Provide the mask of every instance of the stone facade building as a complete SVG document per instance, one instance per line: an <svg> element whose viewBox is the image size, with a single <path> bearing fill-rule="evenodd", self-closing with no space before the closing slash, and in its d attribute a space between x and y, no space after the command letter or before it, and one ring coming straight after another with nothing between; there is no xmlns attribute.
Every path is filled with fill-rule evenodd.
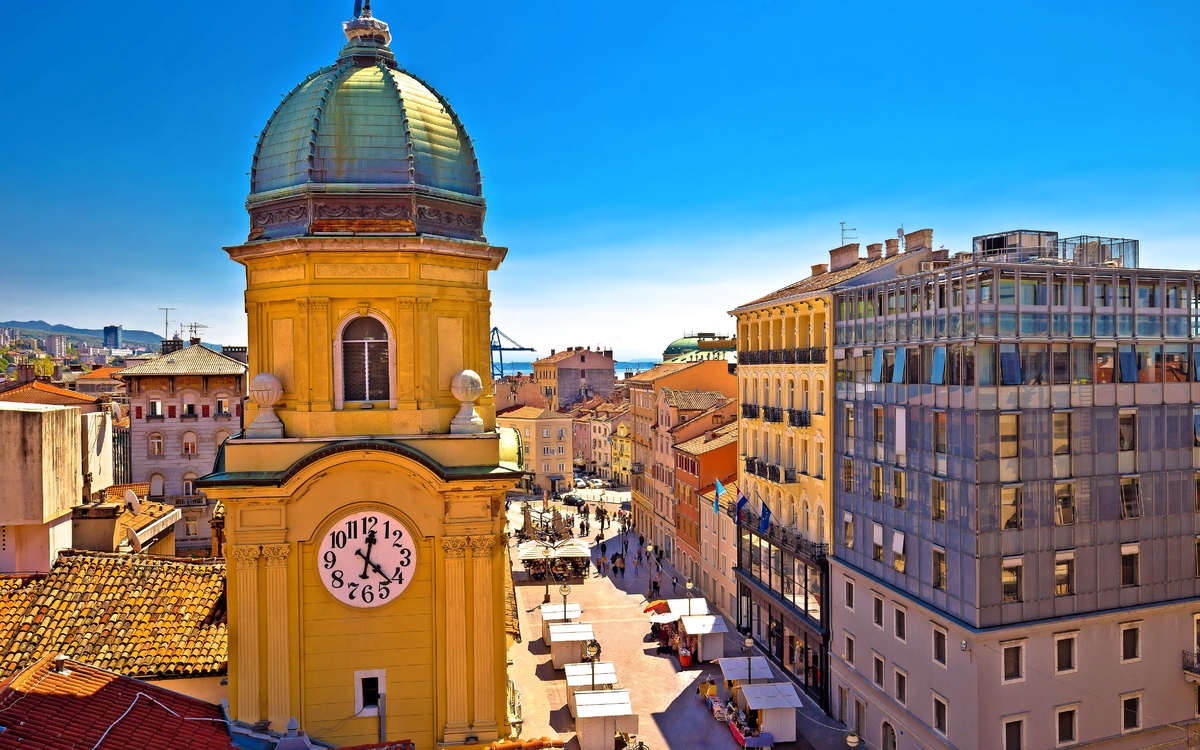
<svg viewBox="0 0 1200 750"><path fill-rule="evenodd" d="M833 712L876 747L1011 750L1082 745L1107 748L1184 747L1200 710L1196 653L1200 646L1200 460L1200 379L1195 368L1200 351L1200 276L1191 271L1141 269L1137 241L1020 230L975 238L972 251L935 259L917 272L890 279L858 279L835 290L834 547L831 575Z"/></svg>
<svg viewBox="0 0 1200 750"><path fill-rule="evenodd" d="M246 365L201 345L195 338L189 346L174 350L120 371L130 397L130 457L132 481L149 483L151 499L175 505L183 512L176 529L176 547L181 553L211 549L211 519L213 503L193 485L196 479L210 472L223 441L242 431L242 411L246 388Z"/></svg>
<svg viewBox="0 0 1200 750"><path fill-rule="evenodd" d="M522 486L526 491L537 492L544 490L552 494L566 491L571 486L572 468L570 451L572 442L572 418L568 415L537 407L526 406L499 412L496 418L499 426L516 430L521 436L523 458L522 467L526 474L522 481Z"/></svg>
<svg viewBox="0 0 1200 750"><path fill-rule="evenodd" d="M615 361L611 350L593 350L583 347L575 347L559 352L551 351L551 355L533 363L534 375L541 385L544 395L549 401L549 408L555 411L569 407L579 401L595 397L607 399L611 396L615 385Z"/></svg>

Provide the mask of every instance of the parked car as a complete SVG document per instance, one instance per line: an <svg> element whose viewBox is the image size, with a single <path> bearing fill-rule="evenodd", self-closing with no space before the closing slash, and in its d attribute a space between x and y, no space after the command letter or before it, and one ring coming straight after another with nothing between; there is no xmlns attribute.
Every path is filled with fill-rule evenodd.
<svg viewBox="0 0 1200 750"><path fill-rule="evenodd" d="M631 512L631 502L628 500L621 501L620 510L628 512Z"/></svg>
<svg viewBox="0 0 1200 750"><path fill-rule="evenodd" d="M577 477L574 481L574 486L581 489L583 488L587 488L588 484L586 480Z"/></svg>
<svg viewBox="0 0 1200 750"><path fill-rule="evenodd" d="M573 493L569 493L562 496L561 500L564 505L577 507L581 504L582 500L579 496Z"/></svg>
<svg viewBox="0 0 1200 750"><path fill-rule="evenodd" d="M590 480L589 484L591 488L599 489L604 488L606 484L604 480L598 478Z"/></svg>

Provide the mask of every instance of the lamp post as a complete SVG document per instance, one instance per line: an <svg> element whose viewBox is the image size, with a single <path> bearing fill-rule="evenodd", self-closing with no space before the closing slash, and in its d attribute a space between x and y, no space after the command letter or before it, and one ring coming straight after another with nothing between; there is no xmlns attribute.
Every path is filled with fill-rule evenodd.
<svg viewBox="0 0 1200 750"><path fill-rule="evenodd" d="M754 640L748 630L743 644L747 651L747 661L748 671L746 683L748 686L752 681L752 651L754 644Z"/></svg>
<svg viewBox="0 0 1200 750"><path fill-rule="evenodd" d="M586 654L591 664L591 670L592 676L591 685L591 689L595 691L595 665L601 652L601 647L597 640L593 639L587 642L585 649Z"/></svg>
<svg viewBox="0 0 1200 750"><path fill-rule="evenodd" d="M653 582L654 578L653 569L653 552L654 548L653 544L646 544L648 580L648 597L653 591Z"/></svg>
<svg viewBox="0 0 1200 750"><path fill-rule="evenodd" d="M545 591L543 602L543 604L549 604L551 601L549 590L550 574L550 561L552 554L551 550L547 545L543 550L546 568L545 573L546 578Z"/></svg>
<svg viewBox="0 0 1200 750"><path fill-rule="evenodd" d="M558 589L563 598L563 608L564 622L567 618L566 612L567 610L567 598L571 590L569 585L564 584Z"/></svg>
<svg viewBox="0 0 1200 750"><path fill-rule="evenodd" d="M692 590L694 586L693 580L688 579L685 583L685 587L688 599L688 616L692 615Z"/></svg>

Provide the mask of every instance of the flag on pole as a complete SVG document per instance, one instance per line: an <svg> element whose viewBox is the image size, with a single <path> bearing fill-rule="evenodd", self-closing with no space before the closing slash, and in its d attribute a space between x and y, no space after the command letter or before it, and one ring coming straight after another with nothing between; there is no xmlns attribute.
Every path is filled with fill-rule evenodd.
<svg viewBox="0 0 1200 750"><path fill-rule="evenodd" d="M715 484L716 490L714 500L713 510L715 514L720 514L720 499L725 493L725 489L720 481L717 479Z"/></svg>
<svg viewBox="0 0 1200 750"><path fill-rule="evenodd" d="M763 534L767 533L769 527L771 516L771 512L768 504L764 500L761 504L762 511L759 529L759 533Z"/></svg>
<svg viewBox="0 0 1200 750"><path fill-rule="evenodd" d="M742 510L748 503L748 499L739 491L737 497L735 523L740 525L742 518Z"/></svg>

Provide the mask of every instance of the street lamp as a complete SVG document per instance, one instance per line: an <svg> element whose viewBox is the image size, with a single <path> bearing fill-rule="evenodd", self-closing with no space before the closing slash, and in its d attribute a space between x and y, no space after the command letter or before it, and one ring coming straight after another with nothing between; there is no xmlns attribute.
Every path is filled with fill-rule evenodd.
<svg viewBox="0 0 1200 750"><path fill-rule="evenodd" d="M545 571L545 592L543 602L543 604L549 604L551 601L549 590L550 574L550 561L552 554L551 550L547 545L543 550L546 568Z"/></svg>
<svg viewBox="0 0 1200 750"><path fill-rule="evenodd" d="M694 586L693 580L688 579L685 583L685 587L688 599L688 616L692 615L692 590Z"/></svg>
<svg viewBox="0 0 1200 750"><path fill-rule="evenodd" d="M567 598L571 590L569 585L564 584L558 589L563 598L563 618L565 622L567 620L567 616L566 612L567 608Z"/></svg>
<svg viewBox="0 0 1200 750"><path fill-rule="evenodd" d="M653 569L653 552L654 548L653 544L646 544L648 580L648 595L653 592L653 582L654 578Z"/></svg>
<svg viewBox="0 0 1200 750"><path fill-rule="evenodd" d="M601 651L601 647L597 640L593 639L587 642L585 649L586 654L591 664L592 679L591 684L591 689L595 691L595 666Z"/></svg>
<svg viewBox="0 0 1200 750"><path fill-rule="evenodd" d="M749 685L752 681L752 651L754 644L754 640L748 631L743 644L747 651L747 660L748 671L746 684Z"/></svg>
<svg viewBox="0 0 1200 750"><path fill-rule="evenodd" d="M848 731L846 735L846 746L853 748L857 747L860 743L860 739L856 732L852 731Z"/></svg>

